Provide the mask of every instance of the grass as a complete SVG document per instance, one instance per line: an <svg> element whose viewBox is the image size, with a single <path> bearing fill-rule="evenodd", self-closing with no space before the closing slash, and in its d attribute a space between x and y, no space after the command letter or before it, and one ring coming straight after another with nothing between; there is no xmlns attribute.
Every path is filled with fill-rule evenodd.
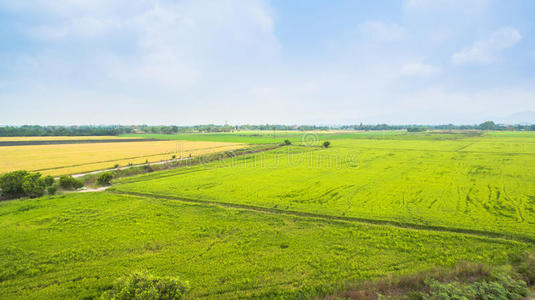
<svg viewBox="0 0 535 300"><path fill-rule="evenodd" d="M239 144L233 143L209 142L173 141L162 141L146 142L102 143L53 145L19 146L0 147L0 172L6 172L18 170L38 171L47 175L58 175L73 174L103 169L111 168L116 164L125 166L131 163L136 164L144 163L145 161L154 162L171 159L172 155L176 154L177 158L193 156L222 151L233 150L243 146Z"/></svg>
<svg viewBox="0 0 535 300"><path fill-rule="evenodd" d="M217 142L228 142L258 144L261 143L281 143L287 139L294 143L301 144L309 144L315 142L327 140L350 139L357 139L420 140L449 140L469 137L479 135L479 132L465 131L456 131L450 132L440 131L413 133L409 133L403 130L394 130L390 131L275 131L243 131L224 133L194 133L172 134L128 134L120 136L127 137L152 138L166 140L212 141Z"/></svg>
<svg viewBox="0 0 535 300"><path fill-rule="evenodd" d="M457 291L462 283L426 285L425 279L468 280L470 276L487 276L486 269L476 269L465 278L445 271L426 273L421 270L457 270L455 266L490 266L513 264L522 253L535 250L535 152L534 133L431 132L410 134L398 131L383 133L357 132L347 133L329 132L308 140L296 135L292 146L284 146L269 151L202 163L200 158L179 168L116 179L112 188L106 192L75 194L0 202L0 295L5 298L53 299L58 298L96 298L111 287L116 279L140 270L159 277L171 276L190 281L192 298L308 298L358 294L360 287L368 285L389 296L388 286L400 287L405 293L417 288ZM216 136L221 140L254 144L272 138L239 133ZM532 269L535 261L532 254L517 271L524 269L527 283L535 284ZM330 133L331 148L320 148L321 143ZM489 286L474 282L470 289Z"/></svg>
<svg viewBox="0 0 535 300"><path fill-rule="evenodd" d="M44 299L97 297L112 285L115 279L137 270L145 270L157 276L174 276L190 282L193 296L224 299L242 297L307 297L332 293L347 282L379 278L391 273L398 274L411 273L435 266L451 266L465 260L494 264L506 263L509 255L527 250L531 247L526 243L448 233L406 229L278 215L206 205L194 205L178 201L114 194L103 192L46 197L30 200L15 200L0 203L0 294L6 298Z"/></svg>
<svg viewBox="0 0 535 300"><path fill-rule="evenodd" d="M390 141L386 140L338 140L328 149L295 146L196 167L165 172L154 177L149 176L127 179L114 188L119 191L237 204L331 216L338 216L387 221L426 226L499 233L535 241L535 180L532 175L535 171L534 147L529 138L524 144L511 143L504 139L487 148L475 147L478 143L489 143L485 136L460 140L444 140L440 141L418 140Z"/></svg>

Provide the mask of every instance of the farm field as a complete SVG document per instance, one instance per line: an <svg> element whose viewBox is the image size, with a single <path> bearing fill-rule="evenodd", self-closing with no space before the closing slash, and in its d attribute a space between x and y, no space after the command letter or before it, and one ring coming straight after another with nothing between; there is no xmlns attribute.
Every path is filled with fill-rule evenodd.
<svg viewBox="0 0 535 300"><path fill-rule="evenodd" d="M478 231L514 236L535 241L535 146L528 137L524 144L515 138L511 141L504 137L493 142L482 136L456 140L404 140L400 141L347 139L333 141L333 146L328 149L309 147L288 147L247 157L239 157L223 166L220 162L193 168L189 172L182 170L167 171L153 179L150 175L124 180L125 184L113 188L119 191L247 205L273 209L313 213L323 215L398 222L404 224Z"/></svg>
<svg viewBox="0 0 535 300"><path fill-rule="evenodd" d="M21 137L0 137L0 141L44 141L65 140L109 140L120 139L120 137L114 136L23 136ZM142 138L140 137L129 137L132 138Z"/></svg>
<svg viewBox="0 0 535 300"><path fill-rule="evenodd" d="M124 166L131 163L136 164L144 163L145 161L154 162L171 159L172 154L179 158L237 149L244 145L233 143L177 141L144 141L142 142L133 142L74 144L10 146L0 147L0 172L7 172L17 170L37 171L49 175L57 175L72 174L110 168L117 164Z"/></svg>
<svg viewBox="0 0 535 300"><path fill-rule="evenodd" d="M190 282L192 298L224 299L250 297L306 298L327 292L347 282L380 277L390 273L407 273L437 266L449 266L464 260L498 264L506 262L508 254L523 252L531 246L525 243L450 233L403 229L394 227L296 217L188 203L154 197L139 197L102 192L98 193L74 194L0 203L0 295L4 298L45 299L72 298L96 298L118 278L135 270L147 270L158 276L177 276Z"/></svg>
<svg viewBox="0 0 535 300"><path fill-rule="evenodd" d="M203 164L115 179L111 188L103 192L77 193L0 202L0 294L6 298L50 299L55 298L97 298L119 278L135 271L145 270L157 276L173 276L190 282L192 298L218 299L255 298L307 299L329 294L342 287L365 280L382 278L388 275L409 274L439 266L450 267L462 261L479 262L500 265L525 252L535 250L535 149L534 134L403 133L393 132L367 133L364 138L353 132L331 140L330 148L319 147L326 137L319 134L310 140L296 135L294 144L271 150ZM189 141L190 151L201 145L211 146L198 150L245 146L237 143ZM127 142L120 145L151 143L176 146L176 140L164 140L157 142ZM234 136L226 133L221 139L232 141ZM39 147L62 147L75 145L48 145ZM247 142L254 144L254 135Z"/></svg>

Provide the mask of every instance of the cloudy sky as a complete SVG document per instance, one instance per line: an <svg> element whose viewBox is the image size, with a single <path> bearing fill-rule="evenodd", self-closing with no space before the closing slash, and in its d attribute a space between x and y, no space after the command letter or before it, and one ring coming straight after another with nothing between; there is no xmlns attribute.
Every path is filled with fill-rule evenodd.
<svg viewBox="0 0 535 300"><path fill-rule="evenodd" d="M0 0L0 124L172 124L243 123L328 124L379 123L402 124L478 123L488 119L512 122L535 122L535 1L449 0L362 1L262 0L28 0L22 1Z"/></svg>

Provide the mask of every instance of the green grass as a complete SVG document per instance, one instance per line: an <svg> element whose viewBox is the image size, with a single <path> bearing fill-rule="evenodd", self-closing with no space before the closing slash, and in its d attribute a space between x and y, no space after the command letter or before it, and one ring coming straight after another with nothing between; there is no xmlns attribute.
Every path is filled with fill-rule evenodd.
<svg viewBox="0 0 535 300"><path fill-rule="evenodd" d="M450 140L468 138L479 135L479 132L451 132L447 133L442 131L426 132L409 133L403 130L394 130L392 131L349 131L345 132L341 131L310 132L290 131L275 132L271 131L249 131L226 133L195 133L173 134L131 134L121 135L121 137L133 137L152 138L166 140L210 141L217 142L229 142L259 144L264 143L282 143L286 139L298 144L316 142L328 140L349 139L372 139L405 140Z"/></svg>
<svg viewBox="0 0 535 300"><path fill-rule="evenodd" d="M114 188L121 191L180 197L326 215L351 217L467 230L484 231L535 240L535 144L528 138L525 143L510 142L505 139L491 143L485 136L471 139L431 141L427 140L340 140L333 142L332 148L286 147L273 151L187 169L175 170L157 175L128 179Z"/></svg>
<svg viewBox="0 0 535 300"><path fill-rule="evenodd" d="M392 131L387 133L363 132L346 134L330 133L331 149L318 147L325 135L304 147L296 135L294 146L286 146L270 151L115 180L112 191L6 201L0 203L0 298L48 299L65 298L95 298L112 285L114 280L136 271L146 271L157 276L173 276L191 282L193 298L307 298L329 294L352 283L383 278L388 274L411 274L436 267L450 267L463 260L496 265L508 263L512 257L533 249L535 238L535 147L534 133L486 133L482 135L437 132L410 134ZM230 141L243 138L248 143L265 143L271 137L218 134L214 138ZM202 135L210 141L213 135ZM192 140L201 135L189 135Z"/></svg>
<svg viewBox="0 0 535 300"><path fill-rule="evenodd" d="M4 202L0 206L0 293L3 298L45 299L97 297L112 284L115 279L136 270L146 270L158 276L176 276L191 283L193 297L226 298L258 296L310 296L329 292L347 282L378 278L390 273L409 273L436 266L451 266L462 260L499 264L506 262L509 254L520 253L530 247L525 243L465 235L360 224L351 222L337 222L202 205L195 205L164 199L119 195L103 192L70 195Z"/></svg>

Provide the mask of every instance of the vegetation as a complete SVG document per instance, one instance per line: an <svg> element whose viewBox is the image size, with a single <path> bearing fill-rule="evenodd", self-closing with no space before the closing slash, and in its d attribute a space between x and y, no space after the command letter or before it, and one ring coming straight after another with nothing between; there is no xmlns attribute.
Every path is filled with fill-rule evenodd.
<svg viewBox="0 0 535 300"><path fill-rule="evenodd" d="M96 184L106 172L114 178L114 186L103 193L72 193L27 199L0 202L0 294L6 298L110 298L170 294L164 291L188 291L185 297L217 299L241 298L302 299L327 297L363 299L358 295L402 296L433 299L471 297L492 293L497 298L515 298L526 294L526 287L535 281L534 179L532 175L535 171L533 132L430 131L424 132L385 131L345 133L308 133L313 139L305 139L302 134L234 133L204 134L208 138L257 144L230 151L220 151L152 165L134 167L87 175L82 179ZM21 182L29 173L11 174L6 182ZM203 133L161 137L200 139ZM59 179L58 185L77 179L67 176ZM325 139L335 143L336 147L321 147ZM292 145L281 147L287 138ZM259 145L259 141L275 141Z"/></svg>
<svg viewBox="0 0 535 300"><path fill-rule="evenodd" d="M192 298L296 298L308 298L330 294L346 285L348 281L372 280L393 273L413 273L438 266L451 267L464 260L495 265L507 263L509 258L531 249L531 243L428 230L415 230L389 226L370 225L351 221L341 221L267 213L253 210L227 208L203 204L190 204L180 201L154 197L142 197L102 192L97 193L76 193L18 201L0 201L0 294L6 298L96 298L114 287L115 280L138 270L149 269L154 276L171 276L190 282Z"/></svg>
<svg viewBox="0 0 535 300"><path fill-rule="evenodd" d="M128 179L122 182L133 182L114 188L121 191L242 205L251 205L264 208L311 213L331 217L355 218L372 222L389 222L415 227L445 228L449 230L467 232L482 232L488 235L514 236L535 241L535 229L532 225L535 220L534 199L535 181L532 175L535 171L535 144L531 143L529 137L513 137L479 136L455 140L432 140L433 136L428 136L428 140L386 140L354 139L338 140L335 148L315 148L292 146L261 153L184 169L172 170L160 175Z"/></svg>
<svg viewBox="0 0 535 300"><path fill-rule="evenodd" d="M59 186L65 190L75 190L83 187L84 183L80 180L72 177L73 176L61 176L59 179Z"/></svg>
<svg viewBox="0 0 535 300"><path fill-rule="evenodd" d="M127 277L119 279L111 290L104 293L101 298L106 299L122 300L143 299L174 300L186 299L189 288L189 283L180 281L178 278L166 277L156 277L145 272L136 272Z"/></svg>
<svg viewBox="0 0 535 300"><path fill-rule="evenodd" d="M328 141L324 141L326 142L323 142L322 146L325 148L328 148L330 146L330 142Z"/></svg>
<svg viewBox="0 0 535 300"><path fill-rule="evenodd" d="M113 178L114 177L112 172L103 172L105 173L100 173L97 177L97 184L100 185L110 185Z"/></svg>
<svg viewBox="0 0 535 300"><path fill-rule="evenodd" d="M245 146L241 144L213 142L169 141L143 141L138 142L97 143L83 144L41 145L7 147L0 147L0 172L8 172L18 170L26 170L55 176L81 173L110 168L110 166L117 165L141 164L148 160L150 162L157 162L169 159L171 153L182 157L203 155L203 154L237 149Z"/></svg>
<svg viewBox="0 0 535 300"><path fill-rule="evenodd" d="M28 197L36 198L43 195L46 188L54 183L54 178L52 178L52 182L49 177L42 178L40 173L31 173L21 170L4 174L0 176L0 188L2 192L2 196L7 198Z"/></svg>

